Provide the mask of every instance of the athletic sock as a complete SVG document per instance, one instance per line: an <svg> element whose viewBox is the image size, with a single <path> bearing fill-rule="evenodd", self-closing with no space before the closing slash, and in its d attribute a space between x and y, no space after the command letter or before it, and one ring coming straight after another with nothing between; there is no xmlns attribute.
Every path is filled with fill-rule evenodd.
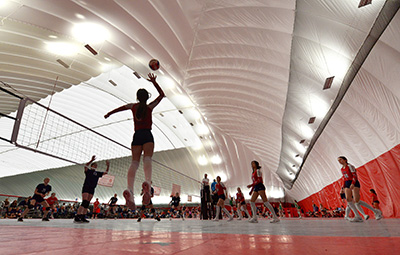
<svg viewBox="0 0 400 255"><path fill-rule="evenodd" d="M139 166L139 162L137 161L132 161L127 174L127 188L133 195L134 188L134 184L136 172Z"/></svg>
<svg viewBox="0 0 400 255"><path fill-rule="evenodd" d="M364 216L364 218L367 216L364 211L360 204L361 203L355 203L355 206L360 213Z"/></svg>
<svg viewBox="0 0 400 255"><path fill-rule="evenodd" d="M257 219L256 208L255 202L250 202L252 214L252 218L255 219Z"/></svg>
<svg viewBox="0 0 400 255"><path fill-rule="evenodd" d="M270 211L273 216L273 218L278 218L272 205L267 201L268 202L264 202L264 204Z"/></svg>
<svg viewBox="0 0 400 255"><path fill-rule="evenodd" d="M353 212L355 216L355 217L360 218L361 218L361 217L357 210L356 206L355 206L353 201L349 202L348 201L348 206L350 207Z"/></svg>
<svg viewBox="0 0 400 255"><path fill-rule="evenodd" d="M351 209L347 204L345 211L345 218L348 218L351 210Z"/></svg>
<svg viewBox="0 0 400 255"><path fill-rule="evenodd" d="M227 214L229 218L232 218L232 216L229 212L224 206L222 209L226 214Z"/></svg>
<svg viewBox="0 0 400 255"><path fill-rule="evenodd" d="M368 209L369 209L375 213L375 212L378 210L374 208L370 205L364 201L361 200L357 203L360 205L367 208Z"/></svg>
<svg viewBox="0 0 400 255"><path fill-rule="evenodd" d="M216 214L215 219L219 219L219 216L221 207L217 206L216 207Z"/></svg>

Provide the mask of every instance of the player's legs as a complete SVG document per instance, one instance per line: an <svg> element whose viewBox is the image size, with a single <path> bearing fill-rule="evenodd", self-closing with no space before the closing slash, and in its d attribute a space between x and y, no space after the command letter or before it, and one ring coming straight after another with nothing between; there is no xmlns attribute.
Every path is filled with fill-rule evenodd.
<svg viewBox="0 0 400 255"><path fill-rule="evenodd" d="M353 201L353 197L352 190L350 188L346 187L345 186L344 190L346 198L348 205L353 212L355 216L355 218L350 221L355 222L362 222L362 219L360 215L357 210Z"/></svg>
<svg viewBox="0 0 400 255"><path fill-rule="evenodd" d="M257 211L256 207L255 202L259 195L259 192L257 191L253 191L253 193L250 201L252 216L249 220L249 222L253 223L257 223L258 222L257 217Z"/></svg>
<svg viewBox="0 0 400 255"><path fill-rule="evenodd" d="M45 211L42 218L43 221L48 221L48 218L47 217L50 211L50 207L46 200L45 200L40 203L43 207Z"/></svg>
<svg viewBox="0 0 400 255"><path fill-rule="evenodd" d="M150 195L151 189L152 169L152 158L154 151L154 143L152 142L148 142L143 145L143 156L144 154L143 161L143 166L145 178L145 182L142 184L143 192L143 203L147 205L148 204L150 203L151 197L151 193Z"/></svg>
<svg viewBox="0 0 400 255"><path fill-rule="evenodd" d="M238 203L237 208L238 220L242 220L242 214L243 208L242 210L243 206L240 204L242 203Z"/></svg>
<svg viewBox="0 0 400 255"><path fill-rule="evenodd" d="M139 166L139 163L143 147L142 145L132 145L131 147L132 159L127 175L127 188L123 193L123 195L126 201L126 206L132 210L136 210L136 206L134 200L134 183L137 170Z"/></svg>
<svg viewBox="0 0 400 255"><path fill-rule="evenodd" d="M265 206L269 209L273 217L273 219L269 222L274 223L279 222L279 219L275 212L274 208L273 207L269 202L265 193L265 190L264 190L257 191L261 197L263 201Z"/></svg>

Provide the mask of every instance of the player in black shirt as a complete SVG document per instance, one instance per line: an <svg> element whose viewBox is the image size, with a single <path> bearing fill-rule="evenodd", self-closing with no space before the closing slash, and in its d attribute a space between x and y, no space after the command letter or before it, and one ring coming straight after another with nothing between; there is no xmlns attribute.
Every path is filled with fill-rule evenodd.
<svg viewBox="0 0 400 255"><path fill-rule="evenodd" d="M183 221L184 219L180 206L180 199L179 194L180 193L176 192L175 196L172 196L172 199L170 203L171 207L171 216L170 221L171 219L174 214L174 210L178 210L178 213L180 217L181 217Z"/></svg>
<svg viewBox="0 0 400 255"><path fill-rule="evenodd" d="M50 180L49 178L44 178L44 183L37 185L37 186L32 197L28 206L29 207L25 209L22 214L17 220L22 222L24 217L36 204L40 204L45 208L45 212L43 215L42 221L50 221L47 217L48 213L49 213L50 207L46 200L43 198L45 197L49 194L51 190L51 186L48 184Z"/></svg>
<svg viewBox="0 0 400 255"><path fill-rule="evenodd" d="M150 200L149 204L145 205L142 201L142 204L141 211L139 211L139 216L137 221L140 222L142 218L141 217L142 213L146 210L146 208L150 209L150 210L153 215L154 219L157 219L155 220L160 221L160 217L157 214L155 210L151 199ZM154 198L154 189L155 188L151 187L151 191L150 193L152 199L153 196ZM142 190L140 195L142 196L144 192L142 188ZM151 183L152 185L152 182Z"/></svg>
<svg viewBox="0 0 400 255"><path fill-rule="evenodd" d="M96 171L97 167L97 163L93 163L96 158L95 156L92 156L92 159L86 164L84 168L85 176L84 184L82 190L82 202L80 206L77 211L77 213L74 219L74 223L88 223L90 222L84 218L87 213L90 202L94 194L97 183L99 178L108 173L109 169L109 162L107 159L106 164L107 167L105 173Z"/></svg>

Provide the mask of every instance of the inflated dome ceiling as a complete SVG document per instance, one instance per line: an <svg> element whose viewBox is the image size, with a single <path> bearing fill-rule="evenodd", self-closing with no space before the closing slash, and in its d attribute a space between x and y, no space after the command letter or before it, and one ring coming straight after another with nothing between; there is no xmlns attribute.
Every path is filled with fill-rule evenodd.
<svg viewBox="0 0 400 255"><path fill-rule="evenodd" d="M155 111L156 151L201 146L202 150L192 152L199 179L210 167L216 173L225 174L229 186L242 186L250 182L249 166L252 159L258 160L264 168L266 186L291 189L296 182L293 196L300 200L339 178L336 157L345 153L357 165L361 165L383 153L399 143L397 119L388 116L387 108L396 104L400 91L394 85L400 78L393 65L399 67L399 36L400 20L397 1L372 0L372 4L358 8L359 1L337 0L156 0L152 1L106 0L84 0L63 1L41 0L2 0L0 6L0 75L1 87L21 96L43 103L91 128L107 123L111 128L104 133L129 146L132 131L131 122L123 121L129 114L105 120L101 117L108 111L120 105L135 101L136 88L147 87L154 96L158 93L142 78L138 79L133 72L145 77L150 70L147 65L150 58L158 58L162 67L155 73L168 98ZM21 152L11 149L9 143L1 141L1 170L1 176L43 169L57 163L31 159L14 164ZM5 93L0 93L0 114L15 116L20 100ZM11 127L4 124L1 129L1 138L10 139ZM328 77L334 77L329 89L323 89ZM382 116L379 122L384 129L375 126L376 116ZM99 54L94 55L84 46L88 45ZM2 116L1 123L11 122ZM381 85L380 92L373 85ZM121 122L123 126L112 125Z"/></svg>

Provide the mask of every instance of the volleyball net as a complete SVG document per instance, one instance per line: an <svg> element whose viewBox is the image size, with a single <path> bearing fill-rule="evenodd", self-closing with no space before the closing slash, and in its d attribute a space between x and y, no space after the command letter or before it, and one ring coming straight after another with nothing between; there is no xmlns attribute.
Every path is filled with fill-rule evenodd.
<svg viewBox="0 0 400 255"><path fill-rule="evenodd" d="M104 135L102 131L112 128L108 125L101 125L90 128L50 108L27 97L21 97L2 87L0 94L11 96L19 100L18 112L6 116L6 118L14 122L10 139L1 139L11 143L20 148L38 153L74 164L86 164L94 154L100 169L105 169L105 161L109 160L111 165L110 174L119 177L123 177L125 185L127 172L131 162L131 151L129 147ZM153 185L162 189L161 195L168 196L171 194L174 184L179 186L182 194L196 196L200 188L200 182L193 178L154 159L153 156L152 173ZM135 186L135 194L140 194L141 184L144 180L142 161L140 165L136 175ZM4 113L1 119L4 119Z"/></svg>

